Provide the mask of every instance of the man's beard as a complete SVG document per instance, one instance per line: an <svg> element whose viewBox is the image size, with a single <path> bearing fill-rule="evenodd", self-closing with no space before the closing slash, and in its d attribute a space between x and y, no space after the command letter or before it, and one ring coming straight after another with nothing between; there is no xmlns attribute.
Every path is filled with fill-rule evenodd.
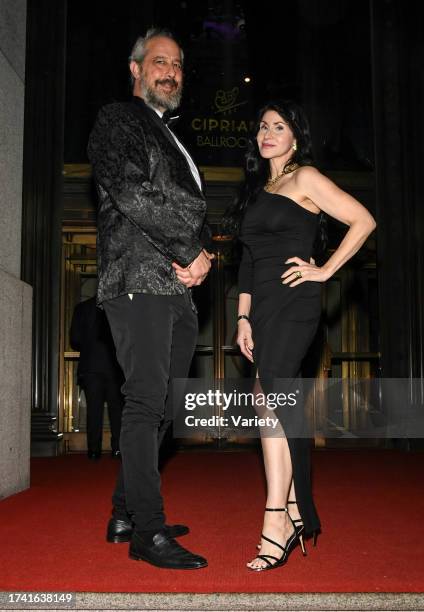
<svg viewBox="0 0 424 612"><path fill-rule="evenodd" d="M142 76L141 81L141 88L142 96L146 103L155 108L165 108L166 110L173 111L180 106L182 94L182 86L177 84L173 79L164 79L155 81L155 85L169 83L175 86L174 90L168 93L160 91L156 88L150 87Z"/></svg>

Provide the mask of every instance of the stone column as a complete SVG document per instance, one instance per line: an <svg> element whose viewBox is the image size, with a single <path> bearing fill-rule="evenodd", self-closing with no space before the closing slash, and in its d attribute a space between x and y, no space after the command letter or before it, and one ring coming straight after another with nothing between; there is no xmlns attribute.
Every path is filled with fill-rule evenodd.
<svg viewBox="0 0 424 612"><path fill-rule="evenodd" d="M29 487L29 473L31 394L31 336L32 288L20 280L21 255L22 176L25 74L26 6L26 0L0 0L0 219L0 424L0 499Z"/></svg>

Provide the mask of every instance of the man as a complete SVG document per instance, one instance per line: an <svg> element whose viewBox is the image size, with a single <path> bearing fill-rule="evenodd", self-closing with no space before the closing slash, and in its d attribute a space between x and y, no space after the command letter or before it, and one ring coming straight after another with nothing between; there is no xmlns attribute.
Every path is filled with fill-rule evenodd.
<svg viewBox="0 0 424 612"><path fill-rule="evenodd" d="M103 305L110 323L119 362L124 372L125 382L122 388L125 398L120 441L123 469L120 474L113 497L113 514L108 526L107 539L112 542L130 541L129 556L134 559L142 559L156 566L178 569L202 568L208 564L205 559L186 550L174 538L189 531L184 525L166 526L158 468L158 448L172 417L168 393L170 379L187 377L197 338L197 319L189 288L203 282L210 268L211 255L204 249L203 238L206 206L198 171L188 153L161 118L179 106L182 90L182 52L170 32L152 29L136 42L130 58L130 70L133 82L133 100L128 103L112 104L101 109L90 137L88 150L99 195L98 228L98 263L99 269L98 302Z"/></svg>
<svg viewBox="0 0 424 612"><path fill-rule="evenodd" d="M92 297L76 305L72 319L70 333L70 341L72 348L80 352L77 374L79 386L84 390L87 408L87 421L86 425L88 458L95 460L101 458L104 403L107 402L111 434L111 441L112 457L120 458L119 442L123 399L120 389L123 382L122 370L116 360L115 349L108 322L103 311L96 307L96 299Z"/></svg>

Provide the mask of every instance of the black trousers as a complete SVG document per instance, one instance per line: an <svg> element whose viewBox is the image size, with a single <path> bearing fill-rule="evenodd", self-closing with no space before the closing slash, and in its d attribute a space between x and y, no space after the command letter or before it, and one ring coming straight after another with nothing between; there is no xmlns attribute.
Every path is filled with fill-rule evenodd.
<svg viewBox="0 0 424 612"><path fill-rule="evenodd" d="M102 439L104 406L105 400L107 404L111 431L111 446L112 450L118 450L121 425L121 420L123 405L123 397L120 389L122 381L119 376L112 373L108 374L96 373L88 373L80 376L80 385L83 389L85 394L87 407L87 422L86 426L88 451L100 452L102 447Z"/></svg>
<svg viewBox="0 0 424 612"><path fill-rule="evenodd" d="M165 523L158 465L158 454L160 442L172 420L172 397L168 392L171 378L187 378L196 342L198 329L197 316L193 311L188 294L168 296L144 294L134 294L132 299L125 295L103 303L115 343L118 360L124 373L125 381L122 390L125 400L121 426L120 448L122 456L122 470L118 477L116 488L112 498L115 518L132 518L137 531L160 530Z"/></svg>

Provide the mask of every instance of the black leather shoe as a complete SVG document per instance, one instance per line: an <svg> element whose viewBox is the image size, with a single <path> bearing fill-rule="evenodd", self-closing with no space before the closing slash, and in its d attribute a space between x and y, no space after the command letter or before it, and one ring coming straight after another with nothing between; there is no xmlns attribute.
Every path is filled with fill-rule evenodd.
<svg viewBox="0 0 424 612"><path fill-rule="evenodd" d="M107 542L114 543L121 543L130 542L133 530L133 524L127 521L114 518L111 518L108 523L107 530L106 538Z"/></svg>
<svg viewBox="0 0 424 612"><path fill-rule="evenodd" d="M133 530L133 525L129 522L121 519L111 518L109 521L107 529L106 540L111 543L122 543L130 541ZM180 537L189 533L189 528L184 525L177 524L175 525L165 525L164 529L168 536L172 538Z"/></svg>
<svg viewBox="0 0 424 612"><path fill-rule="evenodd" d="M174 539L170 537L165 529L163 529L151 535L144 535L134 531L131 540L129 550L129 558L136 560L143 560L157 567L172 569L199 569L207 566L207 562L205 558L192 553L183 547Z"/></svg>
<svg viewBox="0 0 424 612"><path fill-rule="evenodd" d="M180 524L177 524L173 525L165 525L165 530L168 536L172 538L180 537L189 533L189 529L187 526Z"/></svg>
<svg viewBox="0 0 424 612"><path fill-rule="evenodd" d="M112 458L117 459L121 459L121 454L120 450L112 450L111 453Z"/></svg>

